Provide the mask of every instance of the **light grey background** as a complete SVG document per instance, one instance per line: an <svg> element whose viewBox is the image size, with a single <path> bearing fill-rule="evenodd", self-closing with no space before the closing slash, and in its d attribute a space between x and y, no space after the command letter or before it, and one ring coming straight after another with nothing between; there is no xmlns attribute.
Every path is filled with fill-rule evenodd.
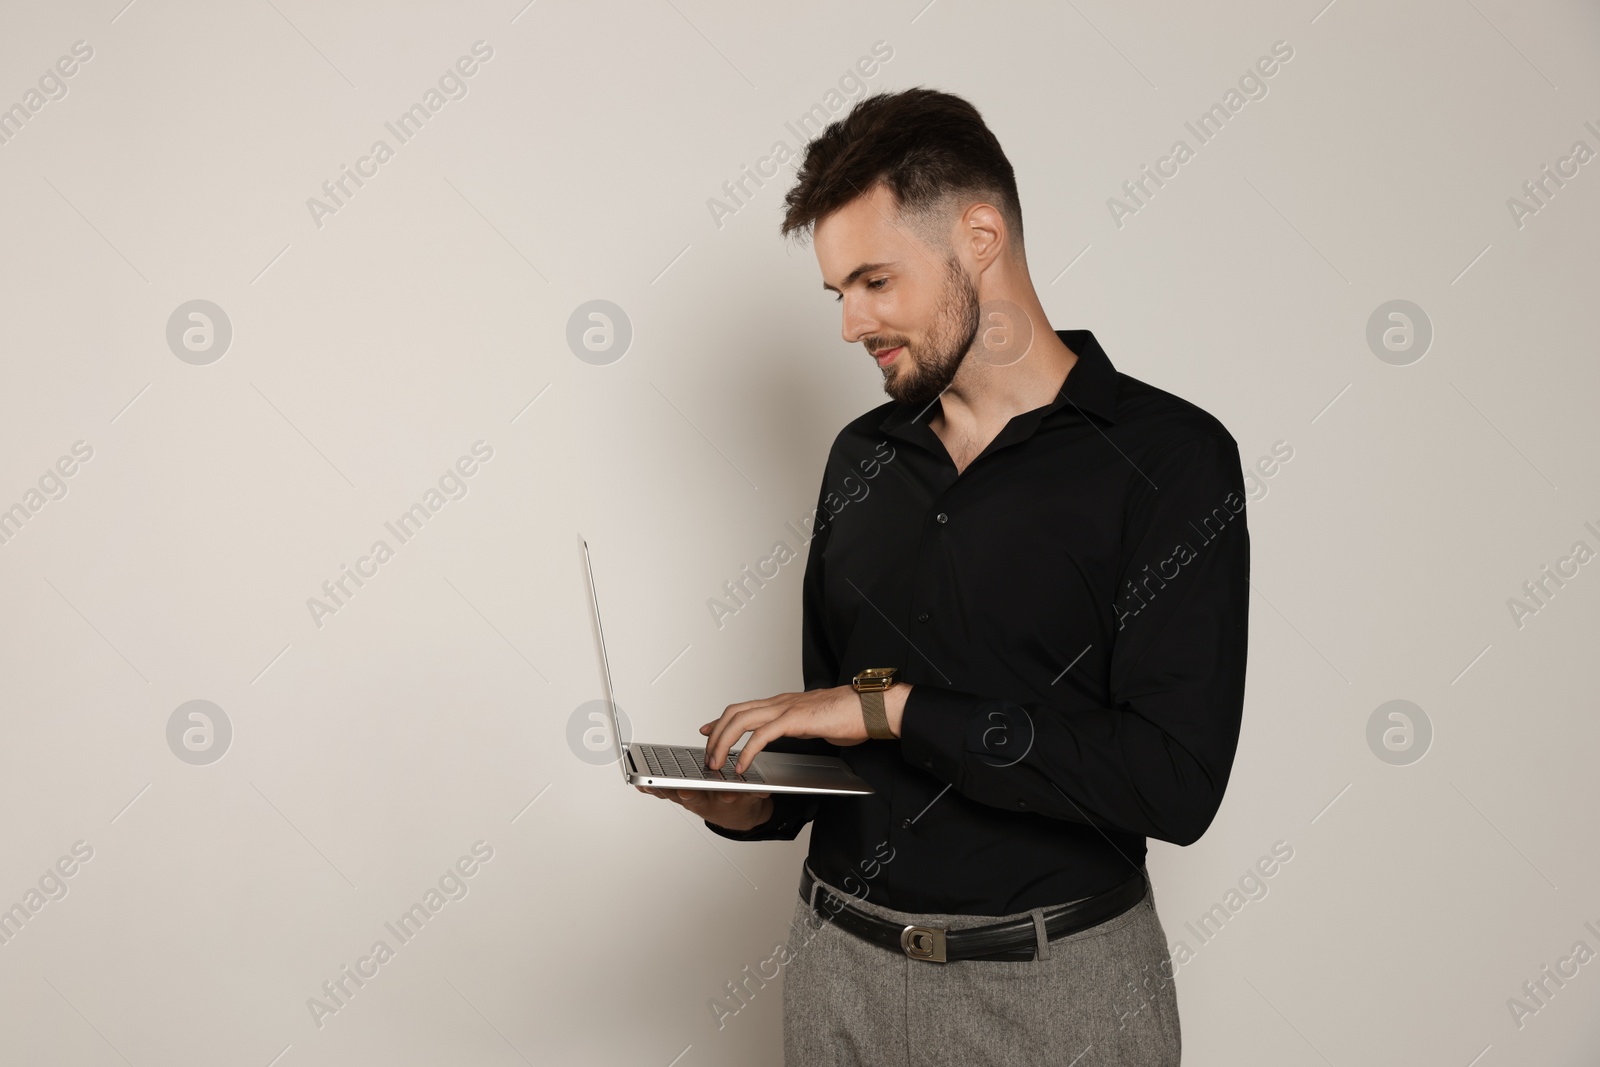
<svg viewBox="0 0 1600 1067"><path fill-rule="evenodd" d="M1201 404L1229 426L1248 465L1282 442L1294 451L1252 500L1252 640L1243 736L1222 813L1196 846L1152 844L1150 864L1167 933L1196 953L1177 975L1188 1064L1591 1064L1600 1048L1600 963L1590 962L1520 1027L1506 1002L1581 942L1600 952L1600 868L1593 851L1600 564L1588 563L1519 627L1507 602L1581 540L1600 551L1594 307L1600 162L1590 162L1519 228L1507 202L1581 140L1600 151L1596 7L1576 0L1182 4L741 4L711 0L424 4L112 2L8 7L0 40L0 107L17 103L78 40L94 53L0 150L0 508L16 505L79 440L93 453L1 548L0 908L21 903L77 841L94 852L0 949L0 1062L23 1064L776 1064L782 1015L777 980L719 1029L709 1002L785 937L804 842L732 844L568 749L569 717L602 693L577 537L592 542L620 699L641 738L687 741L728 703L799 688L799 561L718 628L706 603L812 510L828 445L842 424L886 398L863 350L845 345L810 249L776 237L788 167L718 225L707 202L768 152L878 41L893 50L868 87L938 86L981 108L1017 167L1031 269L1055 328L1092 328L1119 369ZM1117 226L1107 205L1280 40L1294 56L1140 211ZM315 624L306 605L480 440L494 455L337 613ZM1422 360L1392 366L1367 347L1368 316L1391 299L1422 307L1435 335ZM622 359L597 366L567 348L568 316L591 299L622 307L634 334ZM1433 726L1425 758L1395 766L1368 748L1368 718L1389 700L1413 701ZM168 317L192 299L221 307L233 336L220 360L196 366L167 347ZM195 764L168 747L168 720L193 699L221 707L233 734L222 759ZM384 129L480 39L494 53L407 145ZM384 930L480 840L494 854L405 946ZM1186 930L1281 840L1294 854L1203 948ZM382 137L396 153L320 228L306 203ZM395 955L319 1028L307 1003L382 938Z"/></svg>

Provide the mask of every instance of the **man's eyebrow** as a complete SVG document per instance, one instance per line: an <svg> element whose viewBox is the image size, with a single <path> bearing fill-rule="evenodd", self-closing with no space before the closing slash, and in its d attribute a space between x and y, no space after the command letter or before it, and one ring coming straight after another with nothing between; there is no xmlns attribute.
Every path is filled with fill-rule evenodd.
<svg viewBox="0 0 1600 1067"><path fill-rule="evenodd" d="M896 262L880 262L863 264L854 269L843 281L843 286L848 287L861 276L866 273L888 267L896 266ZM824 282L822 286L824 290L839 293L838 289Z"/></svg>

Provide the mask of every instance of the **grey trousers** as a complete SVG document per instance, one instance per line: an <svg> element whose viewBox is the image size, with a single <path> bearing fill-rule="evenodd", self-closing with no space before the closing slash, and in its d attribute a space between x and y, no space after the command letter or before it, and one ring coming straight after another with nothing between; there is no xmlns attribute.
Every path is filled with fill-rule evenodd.
<svg viewBox="0 0 1600 1067"><path fill-rule="evenodd" d="M964 960L942 963L918 960L861 939L822 918L813 918L805 901L796 901L783 986L785 1067L970 1067L981 1065L1079 1067L1177 1067L1181 1046L1176 991L1165 937L1150 890L1136 907L1103 923L1045 944L1037 959L1025 962ZM896 911L857 899L843 889L822 884L860 909L902 924L936 925L954 929L996 922L996 917ZM1028 917L1030 911L1000 918Z"/></svg>

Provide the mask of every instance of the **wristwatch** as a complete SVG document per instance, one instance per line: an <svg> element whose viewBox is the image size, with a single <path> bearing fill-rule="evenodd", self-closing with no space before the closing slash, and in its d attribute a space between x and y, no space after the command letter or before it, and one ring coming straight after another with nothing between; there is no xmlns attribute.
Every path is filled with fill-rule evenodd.
<svg viewBox="0 0 1600 1067"><path fill-rule="evenodd" d="M883 693L895 684L896 667L863 669L852 678L851 684L859 697L869 738L876 739L893 739L897 736L892 732L887 718Z"/></svg>

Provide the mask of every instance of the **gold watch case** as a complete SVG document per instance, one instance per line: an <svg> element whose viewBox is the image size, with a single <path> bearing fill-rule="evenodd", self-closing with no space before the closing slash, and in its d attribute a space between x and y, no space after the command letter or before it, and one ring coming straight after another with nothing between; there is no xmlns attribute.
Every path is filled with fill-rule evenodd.
<svg viewBox="0 0 1600 1067"><path fill-rule="evenodd" d="M862 670L852 678L851 685L857 693L873 693L887 691L894 683L898 668L891 667L887 668L870 668Z"/></svg>

